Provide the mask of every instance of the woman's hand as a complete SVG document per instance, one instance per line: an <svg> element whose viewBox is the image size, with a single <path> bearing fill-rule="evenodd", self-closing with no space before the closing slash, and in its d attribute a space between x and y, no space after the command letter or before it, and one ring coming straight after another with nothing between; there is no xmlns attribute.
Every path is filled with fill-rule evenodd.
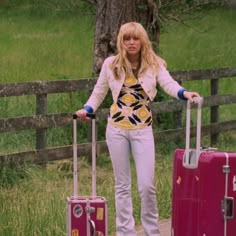
<svg viewBox="0 0 236 236"><path fill-rule="evenodd" d="M200 96L197 92L193 92L185 91L183 92L183 96L187 99L192 103L193 102L193 98L196 97L200 97Z"/></svg>
<svg viewBox="0 0 236 236"><path fill-rule="evenodd" d="M77 115L81 120L86 121L91 120L89 119L91 118L87 117L87 113L88 113L85 109L81 109L77 111L76 112Z"/></svg>

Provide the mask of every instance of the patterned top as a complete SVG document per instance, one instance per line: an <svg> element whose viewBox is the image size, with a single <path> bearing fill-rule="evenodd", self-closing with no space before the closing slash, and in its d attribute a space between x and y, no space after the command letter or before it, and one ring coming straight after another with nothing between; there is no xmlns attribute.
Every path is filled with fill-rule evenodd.
<svg viewBox="0 0 236 236"><path fill-rule="evenodd" d="M134 75L126 76L123 86L119 95L117 103L113 103L110 108L110 115L107 121L112 125L124 129L136 129L143 128L152 124L152 116L150 106L150 102L149 98Z"/></svg>

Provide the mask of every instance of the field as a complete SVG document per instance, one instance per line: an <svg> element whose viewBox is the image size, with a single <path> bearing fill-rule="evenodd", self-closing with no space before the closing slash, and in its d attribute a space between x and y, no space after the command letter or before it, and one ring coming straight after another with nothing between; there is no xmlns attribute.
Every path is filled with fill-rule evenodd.
<svg viewBox="0 0 236 236"><path fill-rule="evenodd" d="M92 59L93 47L94 15L79 14L64 12L54 13L41 11L36 14L25 5L12 8L0 8L0 69L1 73L0 83L7 83L40 80L56 80L72 78L83 78L92 76ZM65 235L65 198L72 193L72 177L71 170L72 166L70 160L60 162L50 163L46 166L16 166L18 165L0 167L0 235L9 236L38 236ZM236 32L234 28L236 24L236 11L231 9L213 9L194 14L183 23L177 22L170 22L162 32L161 37L160 53L167 61L169 70L181 70L228 67L236 67L236 51L235 44ZM169 218L171 213L171 195L172 153L176 147L173 143L167 144L157 143L156 183L159 209L161 218ZM98 194L105 196L109 203L109 232L115 232L114 199L114 183L110 160L108 156L100 156L98 160ZM26 96L20 99L16 97L10 98L0 98L0 111L1 117L10 117L34 114L35 108L33 98ZM0 153L33 148L33 139L34 131L24 131L16 134L10 133L0 133ZM81 106L83 101L71 101L71 95L59 96L52 96L49 106L49 112L61 112L72 111L77 106ZM86 195L90 193L90 164L83 158L79 163L80 177L79 193ZM230 151L235 151L236 131L220 135L218 148ZM68 137L71 129L54 131L49 135L51 143L60 145L70 142ZM134 212L137 224L140 224L139 212L140 208L138 195L136 189L134 165L132 161L133 181L133 192ZM209 96L209 86L207 82L184 83L187 88L197 90L204 96ZM236 106L232 105L221 108L221 120L236 119ZM220 84L220 94L235 93L235 79L228 79ZM208 117L206 113L203 121L207 122ZM208 143L207 137L203 141Z"/></svg>

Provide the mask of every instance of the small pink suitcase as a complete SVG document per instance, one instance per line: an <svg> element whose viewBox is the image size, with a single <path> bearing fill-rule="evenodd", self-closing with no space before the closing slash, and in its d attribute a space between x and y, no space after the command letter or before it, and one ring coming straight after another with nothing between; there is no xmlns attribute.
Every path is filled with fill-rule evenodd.
<svg viewBox="0 0 236 236"><path fill-rule="evenodd" d="M221 152L212 148L200 149L201 125L201 107L203 99L197 100L198 106L197 132L196 149L189 149L190 131L190 103L187 104L186 142L186 149L177 149L174 154L173 179L172 214L172 236L236 236L236 210L234 205L236 197L236 153L231 153Z"/></svg>
<svg viewBox="0 0 236 236"><path fill-rule="evenodd" d="M108 236L107 219L107 201L104 197L96 195L96 147L95 114L88 114L92 120L92 196L78 196L78 186L77 153L77 116L75 113L73 116L73 165L74 169L73 174L73 196L67 197L67 236Z"/></svg>

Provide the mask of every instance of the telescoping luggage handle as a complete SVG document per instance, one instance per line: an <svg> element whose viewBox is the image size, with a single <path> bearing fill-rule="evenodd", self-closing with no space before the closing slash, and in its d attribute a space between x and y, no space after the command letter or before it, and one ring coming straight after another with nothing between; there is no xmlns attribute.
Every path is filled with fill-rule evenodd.
<svg viewBox="0 0 236 236"><path fill-rule="evenodd" d="M194 100L194 103L198 104L197 113L196 141L196 149L190 149L190 134L191 108L191 104L189 100L187 102L186 121L186 145L185 152L183 160L183 166L190 169L193 169L198 167L198 162L200 154L201 133L201 117L202 111L203 97L196 97L192 100Z"/></svg>
<svg viewBox="0 0 236 236"><path fill-rule="evenodd" d="M77 114L73 114L73 195L76 197L78 197L78 163L77 158L78 160L77 145L77 118L78 118ZM96 195L96 129L96 114L92 113L88 113L87 116L88 117L92 120L92 197L95 197Z"/></svg>

